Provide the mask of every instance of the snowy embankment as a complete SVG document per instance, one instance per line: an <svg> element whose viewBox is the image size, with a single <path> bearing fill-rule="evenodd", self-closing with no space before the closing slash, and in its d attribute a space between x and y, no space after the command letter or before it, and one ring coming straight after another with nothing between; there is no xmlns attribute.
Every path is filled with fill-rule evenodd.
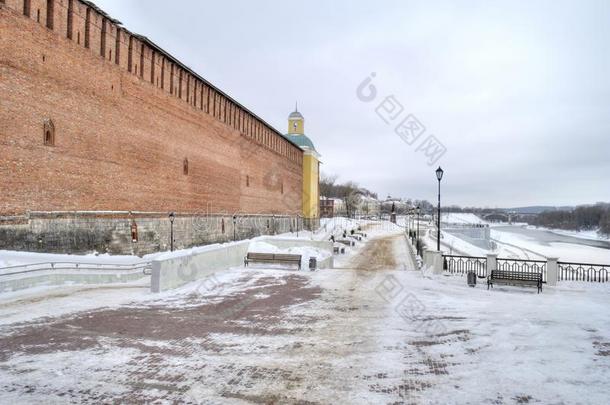
<svg viewBox="0 0 610 405"><path fill-rule="evenodd" d="M602 241L606 239L599 237L595 237L594 232L577 233L524 226L495 224L491 229L491 239L494 245L492 249L488 250L475 246L462 239L446 232L442 232L441 250L450 254L477 256L484 256L489 253L495 253L500 257L518 259L526 259L543 260L548 257L556 257L562 261L586 263L595 263L606 264L610 263L610 250L602 247L589 246L587 240L597 240ZM478 226L488 224L473 214L459 213L450 213L443 216L443 220L454 224ZM559 235L570 236L575 238L567 242L540 239L517 232L510 232L522 228L552 232ZM435 232L431 232L426 239L428 246L436 246ZM578 243L578 238L582 239L582 243ZM451 226L447 224L443 226Z"/></svg>
<svg viewBox="0 0 610 405"><path fill-rule="evenodd" d="M460 224L462 225L487 224L487 222L483 220L476 215L472 213L445 213L441 215L441 220L443 224Z"/></svg>
<svg viewBox="0 0 610 405"><path fill-rule="evenodd" d="M135 279L144 278L149 279L151 261L167 260L204 255L212 251L229 250L236 244L243 244L244 240L196 247L169 252L159 252L142 257L125 255L114 256L106 254L73 255L7 251L0 251L0 275L5 274L0 280L0 291L6 292L45 286L49 287L76 284L87 285L120 284L131 284ZM331 235L340 236L344 231L348 232L367 225L370 221L356 220L344 218L333 218L322 221L322 226L316 232L307 231L261 236L244 242L250 242L249 252L266 252L298 254L302 256L302 269L308 269L310 258L315 257L319 268L332 267L332 246L321 241L328 241ZM222 261L213 265L223 266Z"/></svg>

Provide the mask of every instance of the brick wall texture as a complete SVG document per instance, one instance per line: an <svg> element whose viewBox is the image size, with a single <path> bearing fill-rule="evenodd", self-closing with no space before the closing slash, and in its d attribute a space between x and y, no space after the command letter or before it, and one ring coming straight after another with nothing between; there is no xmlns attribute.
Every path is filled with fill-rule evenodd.
<svg viewBox="0 0 610 405"><path fill-rule="evenodd" d="M132 33L91 4L73 0L0 0L0 216L21 215L29 211L101 211L190 212L293 215L301 212L302 151L286 140L270 126L145 38Z"/></svg>

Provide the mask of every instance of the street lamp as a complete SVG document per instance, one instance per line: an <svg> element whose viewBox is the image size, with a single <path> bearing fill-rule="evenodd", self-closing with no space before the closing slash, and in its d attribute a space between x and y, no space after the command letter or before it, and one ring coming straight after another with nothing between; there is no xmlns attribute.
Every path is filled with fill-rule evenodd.
<svg viewBox="0 0 610 405"><path fill-rule="evenodd" d="M170 228L170 247L171 251L174 251L174 245L173 226L175 218L175 214L176 213L172 212L170 214L169 212Z"/></svg>
<svg viewBox="0 0 610 405"><path fill-rule="evenodd" d="M437 223L437 251L440 251L440 241L441 219L441 208L440 189L440 185L443 174L444 173L440 165L436 171L436 176L438 180L438 202Z"/></svg>
<svg viewBox="0 0 610 405"><path fill-rule="evenodd" d="M417 223L416 242L416 247L417 253L419 256L419 244L420 246L419 239L419 225L420 211L420 207L418 206L416 207L417 213Z"/></svg>
<svg viewBox="0 0 610 405"><path fill-rule="evenodd" d="M237 217L236 215L233 215L232 219L233 223L233 240L236 241L237 239L236 227Z"/></svg>

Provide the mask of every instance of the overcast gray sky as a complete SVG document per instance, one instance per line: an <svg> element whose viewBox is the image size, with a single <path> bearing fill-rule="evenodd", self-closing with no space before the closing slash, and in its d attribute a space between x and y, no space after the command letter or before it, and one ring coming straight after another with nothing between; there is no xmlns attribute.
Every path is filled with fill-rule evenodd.
<svg viewBox="0 0 610 405"><path fill-rule="evenodd" d="M94 0L98 5L129 28L148 37L283 132L296 99L306 120L305 129L322 155L324 173L338 174L340 181L353 180L379 194L436 200L436 182L434 171L439 163L445 171L443 182L443 202L449 204L503 207L540 204L561 205L610 201L610 1L334 1L310 0L306 1ZM413 114L427 130L411 147L394 133L395 124L406 114ZM391 94L405 109L392 125L385 123L375 112L380 102ZM433 134L448 150L432 167L418 145ZM362 102L356 95L357 86L373 72L377 98L371 102Z"/></svg>

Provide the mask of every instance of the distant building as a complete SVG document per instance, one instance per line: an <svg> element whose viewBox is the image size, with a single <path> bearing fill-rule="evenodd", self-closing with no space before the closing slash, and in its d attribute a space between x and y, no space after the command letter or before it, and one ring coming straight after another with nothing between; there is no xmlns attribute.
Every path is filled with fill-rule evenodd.
<svg viewBox="0 0 610 405"><path fill-rule="evenodd" d="M323 218L329 218L334 216L334 199L322 197L320 199L320 217Z"/></svg>

